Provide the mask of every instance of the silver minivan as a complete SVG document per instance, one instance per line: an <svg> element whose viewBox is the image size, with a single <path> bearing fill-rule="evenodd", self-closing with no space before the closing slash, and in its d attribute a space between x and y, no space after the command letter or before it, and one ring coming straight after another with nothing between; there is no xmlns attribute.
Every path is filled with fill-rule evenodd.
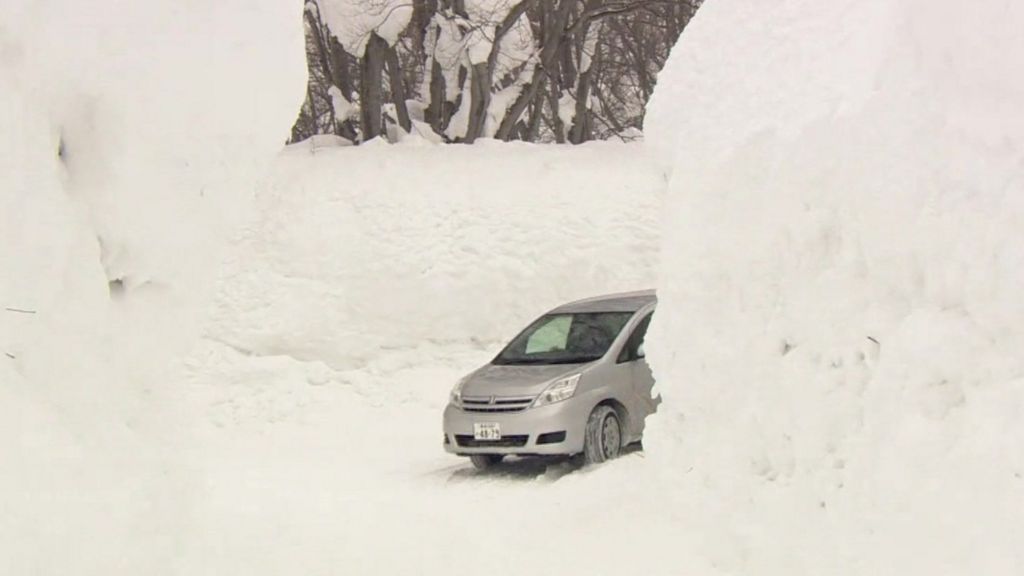
<svg viewBox="0 0 1024 576"><path fill-rule="evenodd" d="M616 457L624 446L641 442L646 417L655 411L660 399L652 398L653 377L644 357L643 340L656 304L654 290L602 296L565 304L541 316L511 341L491 362L463 378L453 389L443 419L445 451L468 457L480 470L494 465L507 455L567 455L580 457L587 463L597 463Z"/></svg>

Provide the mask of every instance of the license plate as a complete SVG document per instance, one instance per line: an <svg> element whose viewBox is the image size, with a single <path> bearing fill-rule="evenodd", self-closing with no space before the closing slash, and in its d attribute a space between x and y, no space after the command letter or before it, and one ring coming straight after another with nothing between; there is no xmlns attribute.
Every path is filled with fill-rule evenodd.
<svg viewBox="0 0 1024 576"><path fill-rule="evenodd" d="M500 425L497 423L474 423L474 440L500 440L501 438Z"/></svg>

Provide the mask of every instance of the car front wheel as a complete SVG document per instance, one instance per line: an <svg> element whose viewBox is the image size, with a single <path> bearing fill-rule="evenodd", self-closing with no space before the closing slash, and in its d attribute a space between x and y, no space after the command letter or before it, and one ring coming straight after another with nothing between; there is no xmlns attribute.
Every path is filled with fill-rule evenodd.
<svg viewBox="0 0 1024 576"><path fill-rule="evenodd" d="M584 463L589 464L599 463L618 457L621 448L622 438L621 425L616 411L608 406L598 406L589 416L586 428L584 446Z"/></svg>

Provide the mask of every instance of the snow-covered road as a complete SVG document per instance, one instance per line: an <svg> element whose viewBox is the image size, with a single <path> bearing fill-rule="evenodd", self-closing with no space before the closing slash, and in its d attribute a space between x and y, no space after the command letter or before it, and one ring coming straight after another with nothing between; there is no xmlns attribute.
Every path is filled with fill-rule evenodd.
<svg viewBox="0 0 1024 576"><path fill-rule="evenodd" d="M187 408L196 425L179 445L179 456L195 482L182 515L188 519L178 569L189 574L218 574L227 569L251 573L356 574L386 573L505 574L627 573L672 574L674 547L652 545L651 537L677 535L686 528L682 518L664 510L666 495L647 488L656 473L643 452L634 452L602 467L579 469L564 461L513 460L487 472L477 472L467 460L443 453L440 443L440 416L452 384L463 374L489 358L494 351L470 346L393 351L365 369L348 374L284 358L246 357L211 343L209 357L218 356L214 372L195 364L187 381Z"/></svg>

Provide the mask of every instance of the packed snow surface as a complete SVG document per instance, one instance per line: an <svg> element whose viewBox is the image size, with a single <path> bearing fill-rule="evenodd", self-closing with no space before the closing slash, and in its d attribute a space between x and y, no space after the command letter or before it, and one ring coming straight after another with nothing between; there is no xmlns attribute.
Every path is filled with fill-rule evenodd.
<svg viewBox="0 0 1024 576"><path fill-rule="evenodd" d="M648 349L670 414L656 422L649 450L674 453L672 467L689 471L675 488L702 502L693 521L699 526L701 553L721 574L1016 574L1024 564L1024 247L1024 51L1024 8L1017 2L992 0L970 4L897 0L882 2L781 1L768 10L755 0L718 0L705 4L683 36L661 78L648 119L650 144L673 169L665 217L659 308Z"/></svg>

